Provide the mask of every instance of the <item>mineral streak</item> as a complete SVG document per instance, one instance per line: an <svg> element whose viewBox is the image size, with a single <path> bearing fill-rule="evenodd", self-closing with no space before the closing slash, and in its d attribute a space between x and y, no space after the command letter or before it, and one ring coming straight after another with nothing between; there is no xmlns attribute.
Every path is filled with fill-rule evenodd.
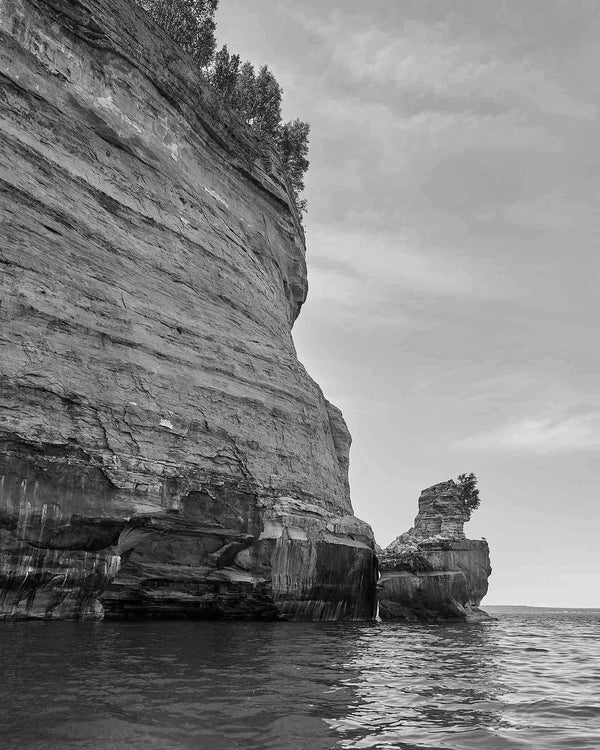
<svg viewBox="0 0 600 750"><path fill-rule="evenodd" d="M470 515L460 496L457 486L451 479L422 491L419 501L419 511L413 528L401 535L379 554L381 576L378 586L379 613L382 620L460 620L475 621L489 617L478 606L488 590L488 580L491 570L487 541L466 539L463 528Z"/></svg>
<svg viewBox="0 0 600 750"><path fill-rule="evenodd" d="M371 528L352 515L347 476L350 437L340 412L326 401L297 358L290 331L307 293L304 238L277 155L211 95L188 57L129 0L0 0L0 261L2 265L0 393L0 618L100 618L104 616L169 616L253 618L364 619L374 615L376 566Z"/></svg>

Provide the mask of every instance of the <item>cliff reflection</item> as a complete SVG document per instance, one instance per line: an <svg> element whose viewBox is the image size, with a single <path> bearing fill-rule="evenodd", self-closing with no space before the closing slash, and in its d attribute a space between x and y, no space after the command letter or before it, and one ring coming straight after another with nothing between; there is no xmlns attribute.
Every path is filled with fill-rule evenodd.
<svg viewBox="0 0 600 750"><path fill-rule="evenodd" d="M0 733L17 748L109 748L136 747L168 749L253 750L328 750L336 746L340 736L323 718L340 721L357 702L358 671L347 665L357 660L356 646L364 625L215 622L142 622L66 623L5 623L0 648Z"/></svg>

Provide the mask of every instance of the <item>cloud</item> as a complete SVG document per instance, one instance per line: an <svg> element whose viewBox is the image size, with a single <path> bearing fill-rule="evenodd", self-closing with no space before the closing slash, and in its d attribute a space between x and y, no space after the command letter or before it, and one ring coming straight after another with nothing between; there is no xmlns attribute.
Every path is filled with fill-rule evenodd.
<svg viewBox="0 0 600 750"><path fill-rule="evenodd" d="M386 157L379 166L384 167L386 173L399 174L402 167L415 158L417 149L419 159L435 160L439 154L473 151L480 156L491 151L522 150L529 149L548 154L561 153L563 143L542 125L526 121L518 111L514 110L491 114L476 107L466 110L457 107L453 109L438 109L429 101L408 109L395 102L368 102L351 95L322 96L315 107L317 113L337 128L349 128L362 139L377 146L377 151Z"/></svg>
<svg viewBox="0 0 600 750"><path fill-rule="evenodd" d="M527 240L537 231L547 203L551 203L553 222L560 213L560 194L546 201L546 195L564 183L573 170L572 151L582 139L577 117L585 119L596 113L596 107L571 97L570 89L525 55L504 59L506 52L497 38L472 38L449 31L445 20L427 24L412 21L391 32L377 27L352 28L356 20L339 11L319 16L299 16L297 20L320 40L319 64L327 73L314 72L304 94L312 111L311 166L307 181L311 220L338 220L347 203L356 208L381 207L382 227L394 221L418 234L438 235L440 242L458 240L467 233L499 237L509 233ZM539 208L530 220L524 204ZM473 246L471 255L481 254L481 248Z"/></svg>
<svg viewBox="0 0 600 750"><path fill-rule="evenodd" d="M434 297L466 298L480 300L503 299L505 295L501 280L491 278L486 264L479 266L466 258L448 257L434 247L423 246L418 239L398 230L393 231L360 230L353 225L347 229L313 224L308 229L310 295L316 294L327 299L335 298L361 304L371 301L381 307L388 303L393 308L401 300L412 294L421 298Z"/></svg>
<svg viewBox="0 0 600 750"><path fill-rule="evenodd" d="M319 66L329 72L312 77L310 89L314 110L313 149L314 184L326 198L323 210L334 211L336 187L344 192L340 199L375 195L389 207L393 199L407 207L405 222L419 222L431 207L472 220L474 214L492 207L510 207L523 201L542 203L548 190L563 183L573 164L563 155L574 150L581 139L580 128L589 128L597 114L597 102L577 96L578 89L560 77L562 72L522 50L515 51L512 39L507 42L501 32L487 37L473 32L466 17L464 24L442 9L436 19L408 20L391 29L364 23L365 19L338 9L316 15L298 13L296 21L319 41ZM527 226L526 211L516 211L519 226ZM318 173L320 163L328 164L328 174Z"/></svg>
<svg viewBox="0 0 600 750"><path fill-rule="evenodd" d="M547 454L596 450L600 447L600 411L556 418L525 418L508 423L498 429L472 436L458 442L456 447L460 449L479 451L511 451Z"/></svg>
<svg viewBox="0 0 600 750"><path fill-rule="evenodd" d="M548 113L592 120L596 115L596 107L577 99L557 81L548 76L548 69L538 65L534 59L524 54L516 55L512 39L498 36L491 40L479 35L469 37L467 24L459 35L453 17L441 15L436 22L409 20L392 31L373 25L354 29L350 28L351 19L338 9L325 16L298 14L297 20L327 45L333 63L355 82L388 89L389 95L423 103L429 102L432 109L448 110L453 101L456 110L484 111L522 107Z"/></svg>

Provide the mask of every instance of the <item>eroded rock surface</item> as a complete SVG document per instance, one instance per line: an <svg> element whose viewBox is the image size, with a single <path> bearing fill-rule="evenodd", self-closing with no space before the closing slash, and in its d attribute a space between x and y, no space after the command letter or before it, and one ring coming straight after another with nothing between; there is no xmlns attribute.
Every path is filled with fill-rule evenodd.
<svg viewBox="0 0 600 750"><path fill-rule="evenodd" d="M379 554L381 577L378 584L379 615L384 620L424 620L455 619L473 621L488 618L487 614L478 606L487 592L491 569L488 544L485 540L470 540L465 537L463 525L469 518L469 513L460 497L457 485L451 480L423 490L419 499L419 511L413 528L401 535Z"/></svg>
<svg viewBox="0 0 600 750"><path fill-rule="evenodd" d="M0 262L2 267L0 323L0 618L29 617L173 616L358 619L374 615L376 565L370 528L352 515L347 476L350 437L340 412L326 401L297 359L290 331L306 295L305 240L276 156L209 93L186 56L129 0L0 0Z"/></svg>

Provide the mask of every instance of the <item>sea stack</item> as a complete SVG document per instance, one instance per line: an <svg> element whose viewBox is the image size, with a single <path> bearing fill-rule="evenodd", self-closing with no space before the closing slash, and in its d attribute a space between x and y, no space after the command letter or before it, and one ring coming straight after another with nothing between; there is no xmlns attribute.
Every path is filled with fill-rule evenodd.
<svg viewBox="0 0 600 750"><path fill-rule="evenodd" d="M419 509L413 528L401 535L378 555L381 575L378 585L379 614L382 620L454 620L475 621L489 618L478 606L487 592L491 569L488 544L485 540L470 540L465 537L464 526L470 515L456 483L451 479L423 490L419 499Z"/></svg>
<svg viewBox="0 0 600 750"><path fill-rule="evenodd" d="M0 101L0 258L2 265L0 392L0 618L91 619L123 616L356 620L375 616L376 563L371 528L353 515L348 486L349 434L340 411L328 402L298 360L290 332L307 294L304 235L278 155L210 92L192 60L130 0L6 0L0 4L0 67L3 77Z"/></svg>

